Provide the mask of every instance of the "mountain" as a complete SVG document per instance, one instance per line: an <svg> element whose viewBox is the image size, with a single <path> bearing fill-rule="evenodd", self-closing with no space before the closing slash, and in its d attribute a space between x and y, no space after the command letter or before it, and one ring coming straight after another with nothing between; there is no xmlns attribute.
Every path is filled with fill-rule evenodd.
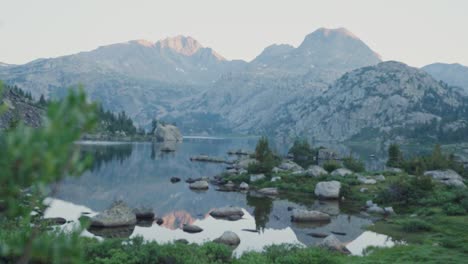
<svg viewBox="0 0 468 264"><path fill-rule="evenodd" d="M0 95L0 105L5 105L6 107L5 112L0 113L0 130L7 128L16 123L20 121L24 122L27 126L37 127L41 125L43 116L45 114L45 110L35 104L28 95L21 90L15 87L8 87L7 85Z"/></svg>
<svg viewBox="0 0 468 264"><path fill-rule="evenodd" d="M238 133L272 133L272 121L276 119L279 112L286 119L290 117L288 112L280 112L289 106L308 98L314 98L327 90L329 85L347 71L362 67L376 64L380 62L379 56L355 36L345 29L326 29L322 28L306 36L302 44L296 48L289 45L273 45L268 47L248 65L247 69L241 72L224 75L213 84L212 88L207 90L198 97L185 103L183 108L185 111L170 114L178 124L189 124L191 129L198 127L205 129L208 124L210 132L216 130L215 125L228 131L234 131ZM193 122L201 117L210 119L210 124ZM198 131L187 131L194 133Z"/></svg>
<svg viewBox="0 0 468 264"><path fill-rule="evenodd" d="M7 67L14 66L6 63L0 62L0 68L3 67Z"/></svg>
<svg viewBox="0 0 468 264"><path fill-rule="evenodd" d="M466 138L468 130L468 101L466 97L461 96L457 90L436 80L425 72L398 62L389 61L381 63L375 66L364 67L345 74L340 78L322 95L312 100L290 107L289 111L295 113L292 119L285 119L282 114L277 114L275 126L270 128L276 130L277 134L292 136L302 135L319 140L335 140L342 141L352 139L357 139L409 137L436 138L442 134L447 137L457 137L463 130Z"/></svg>
<svg viewBox="0 0 468 264"><path fill-rule="evenodd" d="M26 64L12 67L0 68L0 79L8 83L30 91L36 98L43 94L47 97L62 97L66 92L67 87L83 84L92 100L101 102L105 108L114 111L124 110L140 124L149 124L152 118L163 115L179 104L179 101L189 98L219 78L222 74L242 69L246 63L241 61L228 61L210 48L203 47L200 43L190 37L179 36L172 38L168 38L154 43L142 40L131 41L100 47L92 51L50 59L39 59Z"/></svg>
<svg viewBox="0 0 468 264"><path fill-rule="evenodd" d="M440 80L450 85L460 87L464 89L464 93L468 95L468 67L457 63L453 64L438 63L434 63L423 67L422 69L432 75L435 79Z"/></svg>

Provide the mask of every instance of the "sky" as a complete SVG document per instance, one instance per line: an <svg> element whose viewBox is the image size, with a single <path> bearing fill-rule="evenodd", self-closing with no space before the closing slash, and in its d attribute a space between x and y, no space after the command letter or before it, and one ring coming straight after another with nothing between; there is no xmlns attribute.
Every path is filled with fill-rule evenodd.
<svg viewBox="0 0 468 264"><path fill-rule="evenodd" d="M288 0L170 0L165 1L155 0L0 0L0 62L21 64L40 58L56 57L94 49L100 46L137 39L156 41L169 36L184 35L192 36L205 46L210 47L228 59L253 60L267 45L283 43L298 46L306 35L321 27L331 28L346 27L386 60L396 60L418 67L437 62L468 64L468 0L462 0Z"/></svg>

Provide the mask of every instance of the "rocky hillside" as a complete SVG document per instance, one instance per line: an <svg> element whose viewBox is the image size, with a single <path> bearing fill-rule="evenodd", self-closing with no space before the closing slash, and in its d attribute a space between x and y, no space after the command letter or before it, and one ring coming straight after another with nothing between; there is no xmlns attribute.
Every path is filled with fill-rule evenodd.
<svg viewBox="0 0 468 264"><path fill-rule="evenodd" d="M434 63L426 66L421 69L425 71L432 75L435 79L440 80L452 86L456 86L462 88L462 91L468 96L468 67L457 63L453 64L438 63Z"/></svg>
<svg viewBox="0 0 468 264"><path fill-rule="evenodd" d="M314 99L290 106L282 111L290 111L288 116L282 112L278 113L275 124L269 128L276 129L276 133L289 136L302 135L319 140L346 140L359 137L366 138L407 136L414 137L422 136L435 137L440 133L446 132L467 131L468 123L468 99L460 95L458 91L436 80L425 72L398 62L389 61L373 66L361 68L345 74L340 78L322 95ZM414 134L419 131L422 135Z"/></svg>
<svg viewBox="0 0 468 264"><path fill-rule="evenodd" d="M366 66L377 64L380 60L379 56L360 40L345 29L320 29L305 37L301 45L297 48L287 45L273 45L267 48L255 59L250 63L248 69L240 73L227 74L215 82L211 89L207 90L199 97L187 102L179 113L172 113L178 122L184 124L193 123L194 115L210 114L214 122L218 122L218 127L241 133L270 133L272 129L265 129L272 126L272 121L276 119L280 113L285 117L289 118L288 114L281 111L289 106L307 98L312 99L327 90L329 85L347 71ZM213 126L213 121L209 125Z"/></svg>
<svg viewBox="0 0 468 264"><path fill-rule="evenodd" d="M16 124L20 121L24 122L28 126L36 127L40 126L42 121L42 117L44 114L44 109L41 108L35 105L34 102L23 95L17 90L10 87L6 87L3 92L0 96L0 105L5 105L7 111L0 113L0 130L8 128Z"/></svg>

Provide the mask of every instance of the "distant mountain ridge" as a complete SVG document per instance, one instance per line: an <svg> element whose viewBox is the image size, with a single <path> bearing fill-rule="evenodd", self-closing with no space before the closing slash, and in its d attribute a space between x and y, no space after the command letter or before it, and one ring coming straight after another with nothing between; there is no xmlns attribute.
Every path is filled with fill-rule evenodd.
<svg viewBox="0 0 468 264"><path fill-rule="evenodd" d="M464 89L464 93L468 96L468 67L457 63L452 64L440 63L435 63L422 67L422 69L432 75L435 79L443 81L448 84L453 86L457 86Z"/></svg>

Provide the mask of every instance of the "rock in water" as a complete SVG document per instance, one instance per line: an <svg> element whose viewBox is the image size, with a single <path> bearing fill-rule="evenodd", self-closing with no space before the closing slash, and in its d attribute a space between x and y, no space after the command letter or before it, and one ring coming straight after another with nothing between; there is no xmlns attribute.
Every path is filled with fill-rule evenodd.
<svg viewBox="0 0 468 264"><path fill-rule="evenodd" d="M203 229L198 226L194 225L184 224L183 227L183 231L189 233L198 233L203 231Z"/></svg>
<svg viewBox="0 0 468 264"><path fill-rule="evenodd" d="M226 231L218 238L212 242L224 244L233 247L237 247L240 243L240 239L237 234L231 231Z"/></svg>
<svg viewBox="0 0 468 264"><path fill-rule="evenodd" d="M240 207L224 207L215 209L210 213L211 216L217 218L224 218L236 215L243 216L244 214L244 213Z"/></svg>
<svg viewBox="0 0 468 264"><path fill-rule="evenodd" d="M330 215L317 211L311 211L299 209L294 209L291 217L291 221L296 222L315 222L326 221L330 221L331 218Z"/></svg>
<svg viewBox="0 0 468 264"><path fill-rule="evenodd" d="M155 213L154 215L153 209L149 208L139 207L141 208L137 208L133 209L133 213L134 213L138 221L139 220L145 220L154 219Z"/></svg>
<svg viewBox="0 0 468 264"><path fill-rule="evenodd" d="M243 182L239 185L239 188L242 190L248 190L249 189L249 185L247 183Z"/></svg>
<svg viewBox="0 0 468 264"><path fill-rule="evenodd" d="M154 131L154 136L156 141L159 142L171 141L180 142L184 139L183 138L179 130L176 126L168 124L165 125L158 123Z"/></svg>
<svg viewBox="0 0 468 264"><path fill-rule="evenodd" d="M135 225L137 220L135 214L125 203L121 202L116 202L110 208L99 214L91 218L91 227L115 227Z"/></svg>
<svg viewBox="0 0 468 264"><path fill-rule="evenodd" d="M333 235L328 235L323 241L319 243L319 247L325 248L329 250L334 251L340 252L346 254L350 254L350 252L343 243L339 240Z"/></svg>
<svg viewBox="0 0 468 264"><path fill-rule="evenodd" d="M315 191L314 190L315 195L319 197L319 198L328 199L338 199L340 194L341 183L337 181L323 181L316 184Z"/></svg>
<svg viewBox="0 0 468 264"><path fill-rule="evenodd" d="M329 173L321 167L316 165L312 165L307 169L306 174L308 176L314 177L318 177L322 175L326 175Z"/></svg>
<svg viewBox="0 0 468 264"><path fill-rule="evenodd" d="M177 177L171 177L170 180L172 183L176 183L181 181L181 179Z"/></svg>
<svg viewBox="0 0 468 264"><path fill-rule="evenodd" d="M190 184L189 187L190 189L197 190L207 190L209 187L209 185L207 181L202 180L200 181L196 181Z"/></svg>
<svg viewBox="0 0 468 264"><path fill-rule="evenodd" d="M270 196L278 195L278 189L276 188L263 188L259 190L258 189L258 193L265 195L272 195Z"/></svg>

